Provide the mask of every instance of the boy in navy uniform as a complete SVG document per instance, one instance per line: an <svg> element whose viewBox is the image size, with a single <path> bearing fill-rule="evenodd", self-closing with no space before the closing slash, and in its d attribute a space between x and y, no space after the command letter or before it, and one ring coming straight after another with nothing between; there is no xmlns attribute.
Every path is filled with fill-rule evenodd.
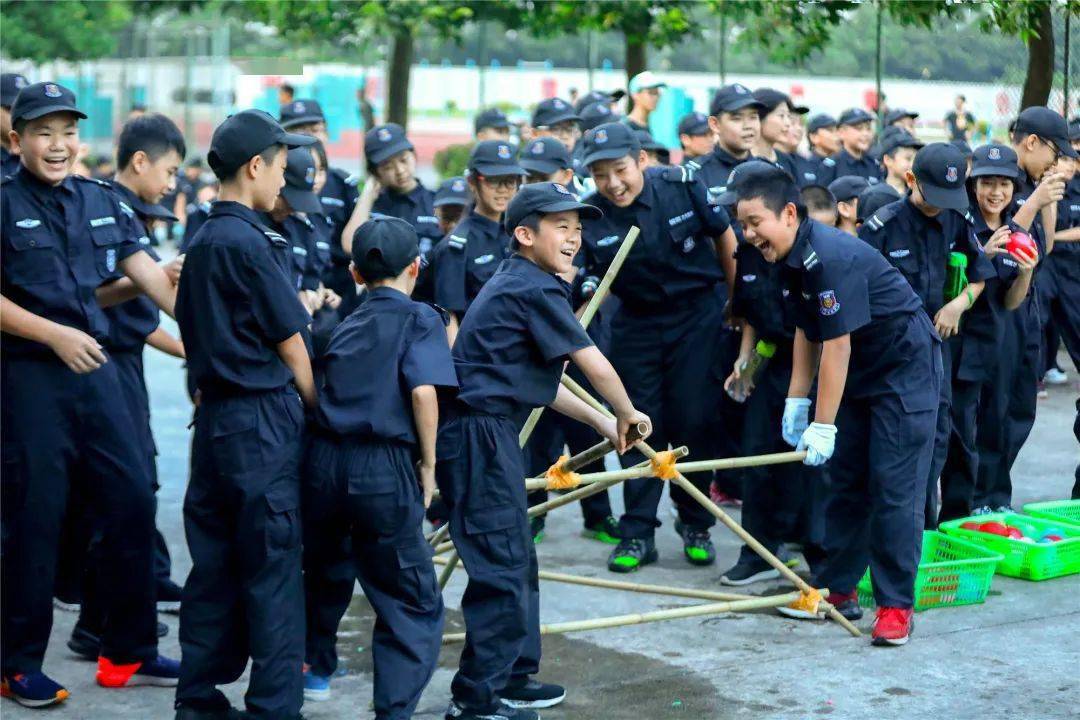
<svg viewBox="0 0 1080 720"><path fill-rule="evenodd" d="M0 329L3 333L1 408L4 430L2 532L2 646L0 650L0 694L27 706L42 707L63 701L69 693L41 671L52 623L52 602L58 542L71 482L78 464L85 466L103 536L102 584L111 589L97 672L98 683L111 688L142 683L175 685L178 663L158 656L153 568L154 498L136 422L123 402L117 365L102 351L110 326L94 291L119 269L160 308L172 313L176 289L165 273L144 251L130 218L108 185L69 174L79 149L78 120L87 116L77 109L73 92L50 81L23 87L13 105L11 141L23 167L0 182L0 233L4 245L0 265Z"/></svg>
<svg viewBox="0 0 1080 720"><path fill-rule="evenodd" d="M452 230L460 220L466 207L470 204L471 199L466 178L462 176L454 176L443 181L436 192L433 204L435 214L439 222L440 233L444 236Z"/></svg>
<svg viewBox="0 0 1080 720"><path fill-rule="evenodd" d="M677 129L681 147L683 151L683 163L709 154L715 146L715 139L706 114L694 111L687 114L680 120Z"/></svg>
<svg viewBox="0 0 1080 720"><path fill-rule="evenodd" d="M547 137L553 137L563 144L568 152L572 151L581 133L579 124L581 119L570 104L559 98L550 98L542 101L536 106L531 119L531 124L534 138Z"/></svg>
<svg viewBox="0 0 1080 720"><path fill-rule="evenodd" d="M902 194L907 193L906 175L911 169L916 153L925 145L912 135L901 129L896 128L881 139L879 146L886 184Z"/></svg>
<svg viewBox="0 0 1080 720"><path fill-rule="evenodd" d="M495 140L508 141L510 137L510 122L505 113L497 108L491 108L480 111L474 119L474 136L477 142L482 142L486 140Z"/></svg>
<svg viewBox="0 0 1080 720"><path fill-rule="evenodd" d="M870 186L865 178L855 175L838 177L828 185L828 190L836 200L837 216L836 227L852 235L857 234L858 199L859 195Z"/></svg>
<svg viewBox="0 0 1080 720"><path fill-rule="evenodd" d="M745 86L737 83L721 87L714 95L710 105L709 125L716 138L716 145L708 155L698 157L685 164L707 188L709 202L714 203L725 190L731 171L736 165L749 159L760 134L760 118L759 113L763 106Z"/></svg>
<svg viewBox="0 0 1080 720"><path fill-rule="evenodd" d="M442 315L432 307L409 299L420 269L417 235L412 225L398 218L373 218L358 229L352 242L354 278L368 286L367 300L337 327L319 362L319 405L315 412L315 424L304 467L305 551L331 558L345 536L351 536L355 560L354 571L377 615L372 645L375 666L374 715L381 720L411 717L423 690L435 669L441 644L443 605L421 523L435 487L435 450L438 415L437 390L456 390L457 384ZM332 653L334 634L328 638Z"/></svg>
<svg viewBox="0 0 1080 720"><path fill-rule="evenodd" d="M14 73L1 73L0 78L0 178L11 174L18 170L20 163L18 155L11 152L9 134L12 130L11 119L11 108L20 90L29 84L24 76Z"/></svg>
<svg viewBox="0 0 1080 720"><path fill-rule="evenodd" d="M881 180L881 167L869 154L873 138L873 126L874 116L860 108L853 108L843 112L838 119L838 134L841 146L838 152L822 161L818 182L826 185L839 177L850 175L858 175L867 179L870 184L875 184Z"/></svg>
<svg viewBox="0 0 1080 720"><path fill-rule="evenodd" d="M804 159L796 154L796 164L801 177L796 180L801 181L804 187L813 184L824 186L821 166L824 160L841 149L837 132L837 120L829 114L816 114L807 121L806 132L807 140L810 150L810 156Z"/></svg>
<svg viewBox="0 0 1080 720"><path fill-rule="evenodd" d="M586 274L601 277L631 225L641 228L641 235L611 287L622 304L612 320L611 356L636 402L655 420L658 445L685 444L691 447L708 447L716 430L712 415L718 403L719 383L709 382L714 369L724 301L720 282L733 280L735 238L722 207L708 203L704 186L694 178L688 167L657 168L642 172L638 140L624 124L608 123L586 134L586 161L598 189L590 198L606 215L600 218L587 218L583 224ZM624 490L626 513L619 522L621 541L609 557L608 568L615 572L629 572L658 559L653 536L659 524L656 514L664 484L651 477L627 481ZM711 564L716 558L709 534L715 518L675 486L671 495L678 508L686 558L692 564ZM639 453L629 453L626 463L641 462Z"/></svg>
<svg viewBox="0 0 1080 720"><path fill-rule="evenodd" d="M767 261L781 264L789 294L797 304L792 374L780 430L787 443L807 452L806 465L821 465L830 460L831 489L825 512L825 562L815 571L815 586L831 588L829 601L851 618L860 616L855 588L870 562L877 612L873 633L874 645L906 644L910 633L915 579L923 529L922 516L942 371L938 338L917 296L903 277L875 250L853 236L804 218L794 183L778 170L773 177L757 178L739 187L738 215L747 241L757 247ZM781 610L794 617L817 618L816 612L792 606ZM809 423L810 393L816 370L815 422Z"/></svg>
<svg viewBox="0 0 1080 720"><path fill-rule="evenodd" d="M598 209L581 203L561 184L543 183L524 187L506 210L506 227L513 229L515 252L482 289L464 319L452 352L460 386L459 400L440 429L436 478L450 513L450 533L470 577L461 603L468 633L458 672L451 684L453 698L446 715L447 719L533 720L539 716L527 707L552 707L566 696L563 688L530 680L540 667L538 568L526 513L525 470L517 436L531 408L546 405L588 425L626 451L626 431L633 423L649 419L634 408L617 374L576 320L569 302L569 286L556 275L573 271L573 259L581 244L580 216L598 217ZM568 358L574 362L611 405L617 420L608 420L563 388L558 381Z"/></svg>
<svg viewBox="0 0 1080 720"><path fill-rule="evenodd" d="M933 454L927 481L925 522L930 529L937 526L938 480L945 462L951 428L951 357L954 344L948 340L959 333L963 314L973 306L985 288L985 280L996 275L994 267L986 257L972 230L966 188L966 162L961 152L949 143L933 143L920 149L907 176L908 197L879 209L859 230L859 236L877 250L900 271L922 301L924 309L944 343L941 350L944 373L941 385ZM951 253L962 253L966 259L966 287L954 298L945 297Z"/></svg>
<svg viewBox="0 0 1080 720"><path fill-rule="evenodd" d="M259 213L271 210L284 183L287 148L313 144L312 137L287 133L268 113L247 109L228 118L215 130L207 160L222 183L220 197L187 252L177 302L177 318L188 359L188 370L202 397L195 416L190 478L184 505L185 531L193 565L184 590L180 621L181 675L176 697L177 719L225 717L232 709L216 685L238 680L250 658L254 661L245 700L248 712L256 717L297 718L302 701L303 625L299 469L305 406L315 407L316 396L304 334L311 319L283 271L288 242L264 224Z"/></svg>
<svg viewBox="0 0 1080 720"><path fill-rule="evenodd" d="M859 193L856 203L856 226L860 227L881 208L900 199L904 196L890 185L885 183L879 183L875 185L869 185Z"/></svg>
<svg viewBox="0 0 1080 720"><path fill-rule="evenodd" d="M555 182L574 190L574 173L570 153L562 142L554 137L547 136L534 139L522 150L519 163L528 173L526 183L548 182Z"/></svg>

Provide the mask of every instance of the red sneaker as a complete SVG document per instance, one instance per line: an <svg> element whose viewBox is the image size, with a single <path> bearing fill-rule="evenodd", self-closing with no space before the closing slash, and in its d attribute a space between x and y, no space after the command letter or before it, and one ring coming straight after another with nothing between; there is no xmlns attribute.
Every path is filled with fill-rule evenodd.
<svg viewBox="0 0 1080 720"><path fill-rule="evenodd" d="M720 490L716 482L712 480L709 490L710 499L718 506L722 507L739 508L742 506L742 501Z"/></svg>
<svg viewBox="0 0 1080 720"><path fill-rule="evenodd" d="M907 644L913 624L913 610L909 608L881 607L877 609L872 634L872 644L879 646L893 645L897 646Z"/></svg>
<svg viewBox="0 0 1080 720"><path fill-rule="evenodd" d="M101 687L112 688L130 687L140 685L151 685L165 687L175 687L178 682L180 665L178 661L159 656L150 661L127 664L118 664L101 655L98 659L98 669L96 675L97 682Z"/></svg>

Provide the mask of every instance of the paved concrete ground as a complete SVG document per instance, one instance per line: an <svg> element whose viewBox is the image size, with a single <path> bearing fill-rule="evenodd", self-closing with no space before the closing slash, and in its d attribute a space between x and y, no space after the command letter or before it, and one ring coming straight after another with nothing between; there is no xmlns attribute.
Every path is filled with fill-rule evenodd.
<svg viewBox="0 0 1080 720"><path fill-rule="evenodd" d="M983 605L919 613L914 638L906 648L873 649L866 638L854 640L834 624L791 621L769 612L731 614L545 638L544 678L569 686L569 697L564 706L542 713L547 720L629 720L759 718L1000 718L1010 720L1053 720L1080 717L1080 575L1036 584L995 576L991 598ZM183 579L189 566L179 513L186 480L190 414L178 363L151 352L147 356L161 479L159 525L167 535L175 562L175 579ZM45 715L56 718L153 720L171 717L172 692L166 689L104 690L93 685L93 666L73 659L64 646L75 618L58 611L45 668L73 692L70 701ZM1036 427L1016 466L1016 504L1067 497L1079 454L1071 432L1075 386L1052 389L1050 399L1040 401ZM358 594L338 637L345 675L334 681L334 699L304 708L310 719L371 718L370 609ZM693 601L544 582L542 613L544 623L682 606ZM682 560L665 498L659 535L660 561L631 579L642 582L719 590L718 576L735 558L739 545L725 528L713 530L720 557L716 568L693 569ZM602 577L608 547L578 537L580 515L569 507L549 517L547 539L539 548L543 568ZM420 705L417 718L439 718L445 709L457 648L445 650L440 667ZM459 603L465 577L459 572L447 590L448 629L460 629ZM172 632L162 643L163 653L178 654L176 617L163 615ZM39 716L6 701L0 707L4 718ZM786 590L778 581L750 586L745 592L763 594ZM235 704L242 706L243 682L226 689Z"/></svg>

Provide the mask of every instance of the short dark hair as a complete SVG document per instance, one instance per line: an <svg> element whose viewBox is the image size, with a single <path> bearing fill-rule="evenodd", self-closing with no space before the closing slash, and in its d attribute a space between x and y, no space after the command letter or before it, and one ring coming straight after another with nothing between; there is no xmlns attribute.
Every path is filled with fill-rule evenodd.
<svg viewBox="0 0 1080 720"><path fill-rule="evenodd" d="M272 163L279 153L287 149L285 145L279 144L274 144L257 154L267 164ZM245 162L238 166L221 174L215 171L215 174L222 183L230 181L234 179L241 168L249 162L249 157Z"/></svg>
<svg viewBox="0 0 1080 720"><path fill-rule="evenodd" d="M295 87L288 83L284 83L279 86L279 89L290 94L295 94Z"/></svg>
<svg viewBox="0 0 1080 720"><path fill-rule="evenodd" d="M836 209L836 198L828 188L820 185L811 185L803 188L800 193L800 200L809 212L827 211Z"/></svg>
<svg viewBox="0 0 1080 720"><path fill-rule="evenodd" d="M756 173L740 182L737 189L739 202L759 197L767 209L778 215L788 203L794 204L801 219L805 217L806 209L801 200L797 186L791 176L784 170L777 168L772 172Z"/></svg>
<svg viewBox="0 0 1080 720"><path fill-rule="evenodd" d="M518 221L517 226L523 226L535 232L539 232L540 223L545 214L537 211L534 211L524 216ZM511 239L511 249L516 250L520 247L514 234L514 228L509 228Z"/></svg>
<svg viewBox="0 0 1080 720"><path fill-rule="evenodd" d="M174 122L165 116L157 113L150 113L129 120L124 124L117 141L117 166L121 171L128 166L134 154L142 150L153 163L171 150L175 150L181 161L186 153L186 145L182 134Z"/></svg>
<svg viewBox="0 0 1080 720"><path fill-rule="evenodd" d="M327 152L322 142L316 139L316 142L311 145L310 148L318 157L322 168L324 172L329 172Z"/></svg>

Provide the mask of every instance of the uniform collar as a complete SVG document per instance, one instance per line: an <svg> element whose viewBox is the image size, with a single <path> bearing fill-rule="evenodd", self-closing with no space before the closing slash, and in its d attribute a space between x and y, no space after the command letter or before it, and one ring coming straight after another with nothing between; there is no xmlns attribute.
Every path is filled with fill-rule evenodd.
<svg viewBox="0 0 1080 720"><path fill-rule="evenodd" d="M904 199L903 207L907 216L912 220L926 224L940 227L944 225L944 218L949 211L943 208L937 216L932 217L925 214L914 205L911 200L910 192Z"/></svg>
<svg viewBox="0 0 1080 720"><path fill-rule="evenodd" d="M513 269L517 269L527 275L541 279L544 284L557 287L569 296L570 290L570 285L559 276L544 270L532 261L518 253L514 253L507 259L508 267Z"/></svg>
<svg viewBox="0 0 1080 720"><path fill-rule="evenodd" d="M475 209L471 209L467 218L474 227L480 231L492 237L497 236L502 230L501 222L494 221L480 215Z"/></svg>
<svg viewBox="0 0 1080 720"><path fill-rule="evenodd" d="M131 190L115 179L108 182L112 189L119 194L124 202L144 221L148 219L162 219L174 222L178 219L164 207L158 204L147 203Z"/></svg>
<svg viewBox="0 0 1080 720"><path fill-rule="evenodd" d="M815 222L811 219L804 219L800 224L790 252L784 262L785 266L795 269L802 270L813 261L812 257L815 253L810 243L810 239Z"/></svg>
<svg viewBox="0 0 1080 720"><path fill-rule="evenodd" d="M73 178L70 174L59 184L54 186L43 181L31 172L27 170L21 170L14 177L24 184L35 196L43 200L47 200L52 199L55 193L59 190L63 190L69 193L74 192L74 182Z"/></svg>
<svg viewBox="0 0 1080 720"><path fill-rule="evenodd" d="M396 288L384 285L368 291L369 296L367 302L371 302L377 300L390 303L401 304L412 302L410 297Z"/></svg>
<svg viewBox="0 0 1080 720"><path fill-rule="evenodd" d="M738 158L724 149L718 144L716 144L710 156L721 164L728 167L733 167L753 158L752 153L743 158Z"/></svg>
<svg viewBox="0 0 1080 720"><path fill-rule="evenodd" d="M209 213L209 217L229 215L241 218L259 227L265 227L268 219L253 209L238 202L217 200L213 202Z"/></svg>
<svg viewBox="0 0 1080 720"><path fill-rule="evenodd" d="M865 161L868 157L867 153L864 153L861 158L857 158L848 151L845 147L841 146L840 150L835 157L838 159L845 159L852 163L857 163Z"/></svg>
<svg viewBox="0 0 1080 720"><path fill-rule="evenodd" d="M977 203L973 203L970 207L969 214L972 220L972 229L976 236L990 230L984 219L981 211Z"/></svg>
<svg viewBox="0 0 1080 720"><path fill-rule="evenodd" d="M415 205L420 203L420 197L426 190L421 181L417 179L415 187L407 193L400 193L389 188L384 189L383 192L385 195L393 200L406 199Z"/></svg>

